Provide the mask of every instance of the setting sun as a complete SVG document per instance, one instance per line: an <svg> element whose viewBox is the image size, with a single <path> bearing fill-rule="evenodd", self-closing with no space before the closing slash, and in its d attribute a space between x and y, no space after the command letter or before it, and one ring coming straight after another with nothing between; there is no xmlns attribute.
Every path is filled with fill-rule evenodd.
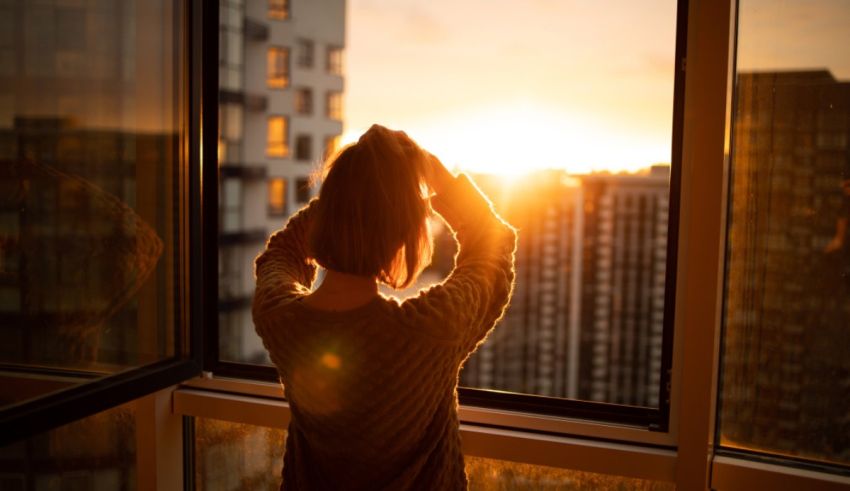
<svg viewBox="0 0 850 491"><path fill-rule="evenodd" d="M523 101L504 105L476 108L408 122L401 128L424 147L439 157L448 167L471 172L515 176L537 170L553 168L566 170L571 173L586 173L595 171L632 172L659 162L669 162L669 148L661 141L643 137L638 133L612 127L585 115L555 111L533 103ZM353 143L366 128L352 128L343 135L343 143Z"/></svg>

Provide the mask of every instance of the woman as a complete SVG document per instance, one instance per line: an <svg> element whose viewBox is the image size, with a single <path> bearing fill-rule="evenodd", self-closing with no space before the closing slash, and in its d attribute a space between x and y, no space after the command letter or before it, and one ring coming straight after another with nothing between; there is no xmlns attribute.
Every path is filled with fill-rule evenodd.
<svg viewBox="0 0 850 491"><path fill-rule="evenodd" d="M494 213L489 203L466 176L453 177L438 160L402 133L374 125L354 144L346 147L327 164L319 197L292 217L284 229L273 234L255 264L257 283L253 307L254 323L279 373L291 411L284 461L282 490L455 490L467 488L458 429L456 389L460 367L500 318L511 296L516 232ZM455 268L446 280L401 303L378 294L378 282L400 289L409 286L431 259L431 239L427 221L431 205L454 230L459 247ZM327 270L323 281L313 292L317 264Z"/></svg>

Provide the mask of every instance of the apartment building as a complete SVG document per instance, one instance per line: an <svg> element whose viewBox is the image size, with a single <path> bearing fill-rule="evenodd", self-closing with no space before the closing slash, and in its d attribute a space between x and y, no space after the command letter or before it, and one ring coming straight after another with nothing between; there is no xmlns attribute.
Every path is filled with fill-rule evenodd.
<svg viewBox="0 0 850 491"><path fill-rule="evenodd" d="M250 304L253 292L253 261L270 233L282 227L289 215L305 204L316 191L310 187L310 175L327 154L335 150L342 132L343 54L345 39L345 2L341 0L279 0L220 0L220 117L219 154L220 176L220 265L219 269L220 323L220 348L222 358L237 361L263 363L267 355L252 327Z"/></svg>
<svg viewBox="0 0 850 491"><path fill-rule="evenodd" d="M657 406L661 370L669 191L669 166L655 166L648 173L632 175L592 174L572 177L560 170L538 174L501 198L497 185L488 189L501 213L520 230L516 261L516 283L512 301L498 327L471 358L461 375L463 385L542 395L643 406Z"/></svg>

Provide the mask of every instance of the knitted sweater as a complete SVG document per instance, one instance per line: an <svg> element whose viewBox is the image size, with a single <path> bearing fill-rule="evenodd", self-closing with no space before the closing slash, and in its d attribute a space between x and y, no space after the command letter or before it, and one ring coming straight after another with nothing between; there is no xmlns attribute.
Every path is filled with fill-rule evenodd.
<svg viewBox="0 0 850 491"><path fill-rule="evenodd" d="M365 305L346 311L318 310L302 302L317 274L305 247L305 235L313 207L308 205L291 218L284 229L273 234L255 264L257 283L253 306L254 325L278 370L291 411L281 490L465 490L467 483L460 443L456 391L460 367L502 315L511 295L516 232L493 212L488 201L463 174L441 194L432 198L432 206L454 230L459 249L454 270L441 284L423 290L416 297L400 302L379 295Z"/></svg>

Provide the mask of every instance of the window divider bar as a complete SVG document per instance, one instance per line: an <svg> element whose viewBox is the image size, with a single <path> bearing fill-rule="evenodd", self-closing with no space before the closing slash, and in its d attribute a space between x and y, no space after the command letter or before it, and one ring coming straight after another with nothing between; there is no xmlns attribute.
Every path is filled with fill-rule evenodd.
<svg viewBox="0 0 850 491"><path fill-rule="evenodd" d="M675 485L680 489L709 489L714 433L725 234L725 187L728 164L724 149L727 127L730 66L735 0L689 1L682 150L681 219L679 233L679 260L682 267L677 272L676 310L672 388L671 430L675 433L678 449Z"/></svg>

